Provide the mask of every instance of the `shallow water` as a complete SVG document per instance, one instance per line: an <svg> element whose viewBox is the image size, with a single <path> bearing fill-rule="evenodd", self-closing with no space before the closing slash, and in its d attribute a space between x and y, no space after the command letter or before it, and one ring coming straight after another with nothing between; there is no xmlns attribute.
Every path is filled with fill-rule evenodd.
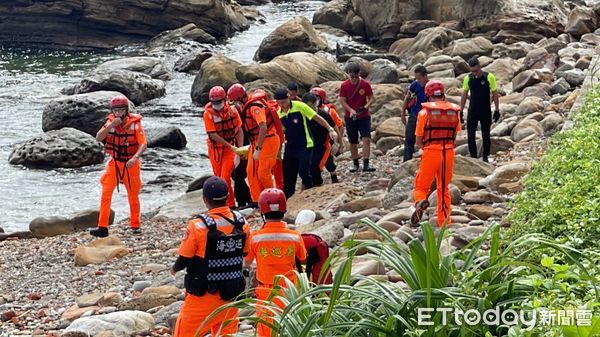
<svg viewBox="0 0 600 337"><path fill-rule="evenodd" d="M43 52L32 50L0 50L0 226L8 232L27 229L30 221L36 217L57 215L66 216L83 209L99 207L100 184L99 179L105 164L76 169L36 170L8 164L8 158L15 144L42 133L41 127L43 110L48 101L59 96L62 88L77 84L86 73L104 61L120 57L115 53L85 53ZM142 171L143 187L141 198L143 212L150 211L177 197L183 193L189 181L210 171L209 161L201 155L206 153L205 136L198 108L191 104L190 91L194 76L189 74L175 73L173 79L167 82L167 95L137 107L144 116L143 124L145 128L174 125L180 128L187 137L188 144L186 149L179 151L164 149L150 149L145 155ZM252 58L262 39L279 25L295 16L302 15L311 20L315 10L324 4L319 1L300 1L285 3L256 6L266 18L266 24L253 24L249 30L242 32L220 44L217 49L227 56L245 64L253 62ZM117 219L128 217L128 206L125 192L123 188L118 194L115 190L112 208L117 212ZM152 184L153 180L165 174L180 177L168 184ZM335 46L335 40L330 40L330 45Z"/></svg>

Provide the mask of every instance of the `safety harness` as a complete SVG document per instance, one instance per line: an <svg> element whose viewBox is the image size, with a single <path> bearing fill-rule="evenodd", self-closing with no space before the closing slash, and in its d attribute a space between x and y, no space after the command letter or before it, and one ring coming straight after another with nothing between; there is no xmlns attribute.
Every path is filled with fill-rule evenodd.
<svg viewBox="0 0 600 337"><path fill-rule="evenodd" d="M427 111L427 120L424 128L423 143L426 146L432 144L442 144L442 188L441 195L443 196L447 187L447 183L445 178L446 166L446 144L454 144L456 137L456 129L460 122L459 109L449 104L440 104L436 102L430 102L426 103L422 103L422 107ZM445 218L449 216L446 210L445 198L442 198L442 208Z"/></svg>

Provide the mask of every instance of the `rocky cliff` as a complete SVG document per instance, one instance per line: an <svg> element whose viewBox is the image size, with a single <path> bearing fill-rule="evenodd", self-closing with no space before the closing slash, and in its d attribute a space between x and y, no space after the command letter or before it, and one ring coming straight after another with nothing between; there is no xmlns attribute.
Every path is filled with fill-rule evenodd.
<svg viewBox="0 0 600 337"><path fill-rule="evenodd" d="M236 31L248 28L247 21L238 5L226 0L56 0L15 0L13 1L0 1L0 45L9 46L42 46L52 49L78 49L113 48L127 42L145 41L163 31L177 28L192 22L216 38L232 35Z"/></svg>

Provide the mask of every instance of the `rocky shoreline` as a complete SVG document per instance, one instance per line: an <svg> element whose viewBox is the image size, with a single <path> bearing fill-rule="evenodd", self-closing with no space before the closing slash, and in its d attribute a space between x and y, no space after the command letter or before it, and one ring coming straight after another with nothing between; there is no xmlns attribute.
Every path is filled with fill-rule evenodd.
<svg viewBox="0 0 600 337"><path fill-rule="evenodd" d="M430 76L445 83L449 101L458 102L462 93L461 84L469 69L464 59L478 54L484 70L495 73L501 93L500 104L503 119L492 127L492 164L468 157L466 132L458 135L454 176L450 189L453 207L449 241L445 241L445 252L461 248L479 236L491 222L511 226L505 219L511 198L522 190L521 178L527 174L533 161L542 155L548 138L570 124L570 119L594 77L597 81L600 49L600 4L586 5L586 1L492 1L466 7L465 1L415 1L402 9L392 1L381 0L376 13L362 0L333 0L316 13L312 23L330 26L388 48L385 53L356 55L341 46L335 58L320 32L305 19L291 19L264 39L255 57L266 62L247 66L214 52L208 44L194 40L203 36L200 27L185 26L157 36L136 55L100 65L76 86L63 91L67 95L50 102L44 111L43 128L49 133L19 145L12 155L15 164L51 167L67 164L76 168L99 161L94 151L74 164L65 160L72 132L92 136L106 116L108 97L117 91L126 93L135 108L144 109L151 100L164 94L164 83L175 66L197 74L189 95L196 104L204 102L210 86L241 82L250 89L260 87L270 90L294 80L303 90L318 82L338 106L337 96L344 74L338 60L360 62L364 77L372 83L376 102L373 107L373 174L349 174L350 152L338 156L340 184L318 187L295 195L289 202L288 222L293 223L297 213L306 209L316 212L316 222L296 227L299 231L317 233L334 248L350 238L379 239L377 234L358 223L361 218L369 218L388 230L402 244L420 235L420 229L409 227L413 182L420 158L402 164L404 128L400 120L400 108L413 67L422 63L430 70ZM126 220L112 226L112 238L95 242L85 233L71 231L93 226L93 211L86 222L80 217L53 219L65 225L59 230L0 235L0 331L0 335L65 336L121 336L138 335L169 336L183 297L182 273L173 278L169 273L186 221L203 210L201 191L192 186L179 199L143 216L143 236L129 236ZM185 148L185 137L178 129L157 130L151 139L158 147ZM352 273L379 276L396 283L399 277L374 261L356 260ZM436 225L435 207L431 207L425 219ZM254 228L261 225L257 214L247 214ZM38 218L38 229L57 228ZM251 332L254 327L243 321L241 331ZM55 145L56 150L42 156L39 152ZM98 326L114 332L110 334L98 330ZM114 311L124 319L114 321ZM435 192L429 202L435 206ZM427 20L417 17L426 12ZM303 48L288 49L295 44ZM91 141L89 148L99 147Z"/></svg>

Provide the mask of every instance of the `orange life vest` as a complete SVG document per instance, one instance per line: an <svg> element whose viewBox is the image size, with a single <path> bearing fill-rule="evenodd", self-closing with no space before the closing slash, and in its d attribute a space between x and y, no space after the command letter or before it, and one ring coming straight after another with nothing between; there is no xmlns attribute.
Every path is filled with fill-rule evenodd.
<svg viewBox="0 0 600 337"><path fill-rule="evenodd" d="M441 102L432 102L422 103L422 107L427 111L427 120L424 129L423 139L423 144L427 145L432 144L446 144L454 142L456 137L456 129L460 121L459 114L461 108L454 104L443 101Z"/></svg>
<svg viewBox="0 0 600 337"><path fill-rule="evenodd" d="M124 122L120 125L110 130L103 142L105 146L105 151L115 160L121 162L126 162L136 154L140 146L137 142L137 129L142 117L141 115L137 114L128 113ZM115 118L114 114L110 114L107 119L107 122L112 122Z"/></svg>
<svg viewBox="0 0 600 337"><path fill-rule="evenodd" d="M254 143L258 140L259 130L259 126L249 112L250 108L257 107L264 108L267 127L267 133L266 137L271 137L276 134L275 127L275 120L273 116L277 115L276 110L274 114L272 110L273 108L262 95L255 96L251 94L248 100L242 109L241 117L244 130L250 141L250 142Z"/></svg>
<svg viewBox="0 0 600 337"><path fill-rule="evenodd" d="M224 109L226 118L223 118L223 114L214 111L210 103L205 105L205 109L204 113L208 113L213 115L213 119L214 125L216 129L216 133L229 143L235 146L235 137L237 133L238 129L235 124L235 113L238 111L235 107L225 103ZM213 146L223 146L209 137L210 144Z"/></svg>

